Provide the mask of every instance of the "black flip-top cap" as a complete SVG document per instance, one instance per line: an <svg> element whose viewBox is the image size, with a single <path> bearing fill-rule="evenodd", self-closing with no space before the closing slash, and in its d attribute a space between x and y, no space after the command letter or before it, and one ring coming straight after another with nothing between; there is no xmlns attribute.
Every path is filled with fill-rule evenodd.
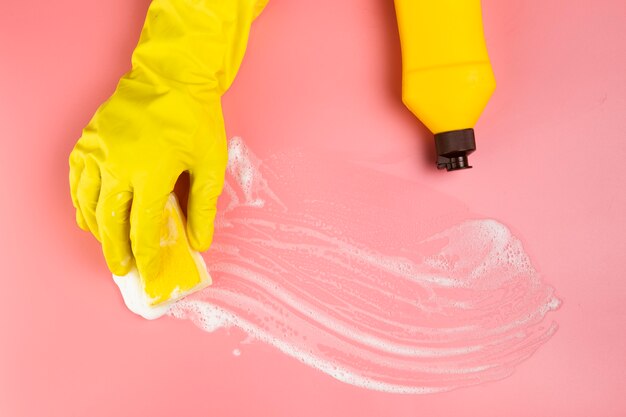
<svg viewBox="0 0 626 417"><path fill-rule="evenodd" d="M437 168L452 171L463 169L472 168L469 164L467 156L476 150L474 131L470 127L469 129L464 129L445 132L435 134L435 143L438 156L437 163Z"/></svg>

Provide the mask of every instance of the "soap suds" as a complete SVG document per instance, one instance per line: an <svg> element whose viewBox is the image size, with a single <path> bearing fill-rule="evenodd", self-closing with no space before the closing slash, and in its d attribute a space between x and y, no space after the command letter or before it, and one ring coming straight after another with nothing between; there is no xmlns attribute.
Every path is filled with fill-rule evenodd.
<svg viewBox="0 0 626 417"><path fill-rule="evenodd" d="M240 138L230 140L227 178L217 217L214 244L205 257L215 284L174 304L168 314L176 318L192 320L199 328L210 332L223 327L239 327L249 335L341 381L369 389L400 393L426 393L439 392L505 378L554 334L558 326L544 317L561 305L552 288L543 283L519 241L506 226L492 219L470 219L462 206L431 191L370 170L329 162L306 165L306 159L294 154L260 160L250 153Z"/></svg>

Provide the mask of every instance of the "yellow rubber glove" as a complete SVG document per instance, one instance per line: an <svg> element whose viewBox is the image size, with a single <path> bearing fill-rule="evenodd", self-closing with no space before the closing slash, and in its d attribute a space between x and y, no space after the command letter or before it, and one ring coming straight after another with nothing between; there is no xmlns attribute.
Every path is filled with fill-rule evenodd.
<svg viewBox="0 0 626 417"><path fill-rule="evenodd" d="M119 277L129 272L134 260L141 275L145 277L155 276L159 267L160 235L166 201L181 173L188 170L191 180L187 232L192 248L199 251L207 250L212 240L217 198L222 190L227 159L226 139L220 98L233 81L244 54L251 22L263 9L268 0L152 0L140 38L132 57L132 69L122 77L113 95L101 105L82 134L70 156L70 188L78 225L95 236L101 243L109 269Z"/></svg>

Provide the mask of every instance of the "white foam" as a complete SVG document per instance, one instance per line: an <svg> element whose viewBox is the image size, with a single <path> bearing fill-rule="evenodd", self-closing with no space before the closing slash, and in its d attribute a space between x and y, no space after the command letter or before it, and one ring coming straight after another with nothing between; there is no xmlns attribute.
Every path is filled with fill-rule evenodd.
<svg viewBox="0 0 626 417"><path fill-rule="evenodd" d="M345 234L340 223L330 225L314 216L335 212L336 204L316 200L318 210L290 211L287 196L279 198L261 173L263 165L238 137L230 142L228 175L225 186L226 208L218 213L210 268L217 280L214 286L172 306L169 313L173 317L191 320L202 329L210 332L223 327L238 327L255 339L270 344L282 352L341 381L365 388L388 392L421 394L445 391L505 377L553 335L557 328L555 322L543 324L544 317L561 304L551 287L542 282L519 241L506 226L490 218L463 221L428 238L410 243L394 254L372 249L367 241L354 241ZM337 217L342 222L358 220L358 216ZM235 348L233 356L242 353Z"/></svg>

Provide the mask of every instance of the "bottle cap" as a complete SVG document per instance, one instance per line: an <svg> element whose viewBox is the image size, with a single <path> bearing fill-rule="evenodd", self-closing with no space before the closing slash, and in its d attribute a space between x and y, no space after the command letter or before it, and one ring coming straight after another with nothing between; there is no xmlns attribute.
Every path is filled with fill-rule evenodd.
<svg viewBox="0 0 626 417"><path fill-rule="evenodd" d="M472 168L469 164L468 155L476 150L475 140L473 128L464 129L438 133L434 135L436 148L438 156L437 163L437 168L452 171L463 169Z"/></svg>

